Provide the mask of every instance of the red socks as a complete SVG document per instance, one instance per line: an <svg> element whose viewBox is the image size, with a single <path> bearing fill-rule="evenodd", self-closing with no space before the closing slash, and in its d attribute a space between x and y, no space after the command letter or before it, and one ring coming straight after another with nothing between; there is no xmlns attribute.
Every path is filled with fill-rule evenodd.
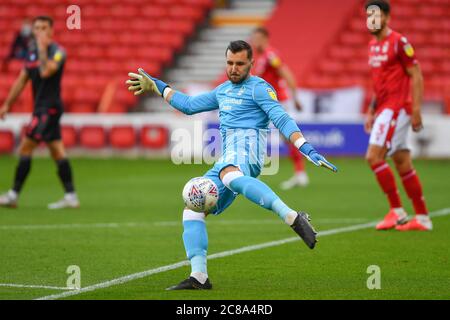
<svg viewBox="0 0 450 320"><path fill-rule="evenodd" d="M401 201L397 189L393 173L389 165L383 161L371 167L377 178L379 184L386 195L387 195L391 208L398 208L402 207ZM408 196L411 200L416 214L421 214L426 215L428 212L423 195L422 187L419 179L414 169L401 175L402 182L405 190Z"/></svg>
<svg viewBox="0 0 450 320"><path fill-rule="evenodd" d="M391 208L401 208L402 206L395 180L393 173L390 167L385 161L382 162L375 165L371 166L372 169L375 174L379 184L386 195L387 195Z"/></svg>
<svg viewBox="0 0 450 320"><path fill-rule="evenodd" d="M413 204L416 214L422 214L426 215L428 212L423 195L422 187L419 179L414 169L401 175L403 185L408 196L411 200Z"/></svg>
<svg viewBox="0 0 450 320"><path fill-rule="evenodd" d="M294 169L296 173L301 172L303 172L305 169L304 161L303 157L299 151L294 145L290 144L288 144L290 157L294 164Z"/></svg>

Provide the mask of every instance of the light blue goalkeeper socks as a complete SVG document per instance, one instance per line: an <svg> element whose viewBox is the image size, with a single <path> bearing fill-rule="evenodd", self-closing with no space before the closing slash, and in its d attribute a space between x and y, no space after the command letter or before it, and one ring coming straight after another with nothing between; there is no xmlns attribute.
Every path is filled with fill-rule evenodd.
<svg viewBox="0 0 450 320"><path fill-rule="evenodd" d="M261 181L255 178L248 176L242 176L238 177L231 181L230 186L232 190L238 193L244 195L248 199L253 202L269 210L271 210L278 214L278 215L283 221L287 221L286 217L289 213L296 212L290 208L273 192L271 188Z"/></svg>
<svg viewBox="0 0 450 320"><path fill-rule="evenodd" d="M202 273L207 274L207 261L206 254L207 256L208 239L205 221L193 220L184 220L183 223L184 229L183 236L183 240L187 256L191 263L191 268L193 273L198 272Z"/></svg>

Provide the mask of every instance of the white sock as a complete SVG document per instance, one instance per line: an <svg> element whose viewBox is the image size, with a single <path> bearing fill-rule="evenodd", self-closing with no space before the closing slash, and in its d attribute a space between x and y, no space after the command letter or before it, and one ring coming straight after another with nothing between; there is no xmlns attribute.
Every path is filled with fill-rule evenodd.
<svg viewBox="0 0 450 320"><path fill-rule="evenodd" d="M421 224L427 228L428 230L432 230L433 229L433 225L431 220L429 216L428 215L420 214L419 215L415 215L415 219Z"/></svg>
<svg viewBox="0 0 450 320"><path fill-rule="evenodd" d="M69 193L65 193L64 198L69 201L72 201L77 200L77 194L75 192L71 192Z"/></svg>
<svg viewBox="0 0 450 320"><path fill-rule="evenodd" d="M189 275L194 278L202 284L204 284L208 278L208 275L206 273L200 272L193 272Z"/></svg>
<svg viewBox="0 0 450 320"><path fill-rule="evenodd" d="M8 191L8 197L13 200L15 200L13 201L17 200L18 197L18 193L15 191L11 189L11 190Z"/></svg>
<svg viewBox="0 0 450 320"><path fill-rule="evenodd" d="M393 210L397 215L400 218L405 218L407 215L406 211L401 207L399 208L393 208Z"/></svg>
<svg viewBox="0 0 450 320"><path fill-rule="evenodd" d="M419 222L424 223L429 223L431 220L429 216L427 215L421 214L417 214L419 215L415 215L415 217Z"/></svg>
<svg viewBox="0 0 450 320"><path fill-rule="evenodd" d="M300 177L304 177L306 176L307 178L307 173L304 171L298 171L300 172L296 172L295 175L295 176Z"/></svg>
<svg viewBox="0 0 450 320"><path fill-rule="evenodd" d="M291 212L286 215L284 220L285 222L286 223L291 226L294 222L298 215L297 212L293 211Z"/></svg>

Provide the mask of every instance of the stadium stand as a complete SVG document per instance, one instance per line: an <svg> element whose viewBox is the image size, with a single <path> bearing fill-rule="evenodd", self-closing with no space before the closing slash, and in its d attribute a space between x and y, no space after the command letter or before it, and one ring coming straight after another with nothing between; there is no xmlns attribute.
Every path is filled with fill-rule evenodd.
<svg viewBox="0 0 450 320"><path fill-rule="evenodd" d="M109 133L109 139L110 143L113 148L122 149L126 149L134 147L136 144L136 135L134 127L130 125L124 125L122 126L113 126Z"/></svg>
<svg viewBox="0 0 450 320"><path fill-rule="evenodd" d="M145 126L141 129L140 136L141 146L145 148L152 149L159 149L163 148L168 145L169 137L169 133L166 127L160 126L149 125Z"/></svg>
<svg viewBox="0 0 450 320"><path fill-rule="evenodd" d="M116 84L111 105L102 108L102 112L124 112L136 105L136 98L128 92L123 84L127 77L127 72L141 66L153 75L160 75L163 68L170 66L173 62L175 55L181 51L189 38L206 17L213 4L213 0L148 0L144 5L137 7L135 1L127 0L80 0L75 2L81 9L81 30L70 30L66 28L67 7L73 3L68 0L3 0L0 4L0 59L8 54L10 45L18 29L23 18L46 14L55 18L55 40L65 48L68 56L63 83L63 98L68 112L89 113L97 111L106 87L111 83ZM0 80L0 101L4 100L10 87L22 66L21 61L13 61L9 66L7 74L2 73ZM12 112L28 112L32 111L30 87L14 106ZM149 32L145 30L159 30L156 32Z"/></svg>
<svg viewBox="0 0 450 320"><path fill-rule="evenodd" d="M102 126L98 125L98 126L91 125L89 126L85 126L81 128L80 133L80 142L81 146L86 148L93 149L97 149L102 148L106 146L107 140L107 136L106 129Z"/></svg>
<svg viewBox="0 0 450 320"><path fill-rule="evenodd" d="M367 45L370 39L366 26L363 5L365 1L340 1L339 6L333 5L333 1L324 0L319 3L307 1L301 2L291 0L281 1L268 24L269 28L272 32L274 45L284 52L290 52L286 57L287 63L292 66L301 86L312 88L327 88L360 85L370 92L370 78L367 63ZM392 0L392 28L406 35L415 48L422 67L425 80L425 100L432 101L447 102L446 112L450 113L450 106L448 105L450 88L450 2L446 0L431 0L427 1L413 0ZM294 29L299 30L293 42L290 34L284 31ZM334 9L327 12L323 9L327 7ZM297 13L292 10L294 5L298 8ZM315 32L302 32L302 30L312 30ZM293 15L297 15L297 19L292 19Z"/></svg>
<svg viewBox="0 0 450 320"><path fill-rule="evenodd" d="M65 147L68 148L72 148L76 146L78 142L78 135L75 127L71 125L63 125L61 128L61 133L63 142Z"/></svg>
<svg viewBox="0 0 450 320"><path fill-rule="evenodd" d="M0 154L6 153L10 153L14 150L15 140L13 132L9 130L0 130Z"/></svg>
<svg viewBox="0 0 450 320"><path fill-rule="evenodd" d="M111 113L126 113L136 106L137 99L128 92L124 84L128 72L140 66L152 75L161 76L176 88L185 89L188 84L213 84L223 72L223 50L228 42L237 38L246 39L257 24L264 23L269 29L273 46L277 48L294 73L301 88L336 88L357 85L365 88L369 100L371 87L367 57L367 45L370 38L365 23L364 0L341 0L337 6L334 0L309 1L287 0L228 0L226 6L220 6L213 0L146 0L137 8L134 0L77 0L82 15L81 30L68 30L66 26L68 0L1 0L0 8L0 59L8 54L10 45L24 18L47 14L55 18L55 38L67 51L68 59L63 80L63 97L67 112L77 114L102 113L101 118ZM445 104L444 112L450 114L450 2L446 0L393 0L392 27L407 36L415 47L425 76L425 99ZM129 128L104 125L100 121L63 126L63 140L67 148L82 146L94 150L105 148L130 149L137 146L147 150L161 150L169 145L170 129L161 125L140 125ZM5 98L11 85L22 67L22 62L12 60L6 73L0 73L0 103ZM27 87L11 111L15 113L30 113L32 109L31 85ZM0 152L12 152L18 137L5 130L0 133ZM161 106L160 111L174 111L161 103L160 97L155 97L155 106ZM143 110L158 111L157 107Z"/></svg>

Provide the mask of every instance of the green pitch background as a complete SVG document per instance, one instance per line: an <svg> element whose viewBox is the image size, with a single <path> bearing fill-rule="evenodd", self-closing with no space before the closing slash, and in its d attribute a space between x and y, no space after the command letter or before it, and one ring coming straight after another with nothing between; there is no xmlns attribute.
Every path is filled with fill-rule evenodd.
<svg viewBox="0 0 450 320"><path fill-rule="evenodd" d="M185 257L181 236L182 187L189 178L203 174L209 167L198 165L176 166L165 160L85 159L72 159L76 185L82 204L79 210L50 211L45 208L48 203L59 199L63 193L52 161L48 159L33 159L32 171L16 210L0 208L0 284L42 285L64 287L68 276L65 271L70 264L81 267L81 286L85 287L127 275L183 261ZM67 299L450 299L450 275L450 215L434 218L434 231L425 233L376 232L373 228L321 237L315 250L311 251L300 241L212 260L207 264L214 290L197 292L169 292L164 289L184 279L189 273L189 266L106 288L73 296ZM309 188L281 191L277 186L292 173L288 160L282 160L279 175L262 177L291 207L309 212L317 229L323 231L376 221L387 212L387 204L371 172L362 159L333 159L341 171L337 174L308 165L311 182ZM209 254L291 237L296 235L273 214L240 197L224 214L207 218L209 238ZM417 160L415 165L422 179L430 212L450 207L450 162ZM32 299L63 292L64 290L0 287L0 299ZM17 159L3 155L0 159L0 190L7 190L10 186ZM369 290L366 286L368 265L378 265L381 269L381 290ZM411 205L401 190L406 209L411 213Z"/></svg>

